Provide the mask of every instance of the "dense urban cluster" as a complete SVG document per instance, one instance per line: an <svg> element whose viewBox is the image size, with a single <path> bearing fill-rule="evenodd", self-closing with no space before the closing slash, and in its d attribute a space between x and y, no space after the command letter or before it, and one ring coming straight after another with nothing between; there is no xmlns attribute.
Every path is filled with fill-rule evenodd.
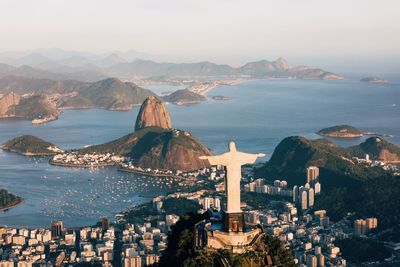
<svg viewBox="0 0 400 267"><path fill-rule="evenodd" d="M370 167L379 167L385 170L386 171L392 172L395 175L400 176L400 174L398 166L395 164L388 163L383 161L375 160L370 159L370 157L367 153L365 157L366 158L361 158L355 157L351 158L354 159L352 160L359 164L363 164Z"/></svg>
<svg viewBox="0 0 400 267"><path fill-rule="evenodd" d="M191 191L180 190L166 195L154 197L151 204L152 212L144 217L152 217L157 219L134 223L127 221L123 212L116 215L115 225L110 226L107 218L103 218L98 226L70 229L64 228L62 221L53 221L50 229L0 228L0 266L29 266L50 264L56 267L65 264L73 266L86 262L107 266L139 267L157 262L162 252L167 246L168 233L173 225L180 219L178 214L164 212L164 203L170 199L183 199L197 203L200 207L197 212L202 213L208 210L220 211L225 204L224 169L220 167L214 167L193 172L179 174L191 178L191 187L208 188ZM244 168L242 179L242 191L253 194L275 196L262 208L242 202L241 205L247 225L261 225L265 232L279 239L294 255L296 264L303 266L345 266L347 262L336 243L337 240L360 236L365 237L378 225L377 218L354 218L354 214L350 214L336 223L331 222L325 210L313 210L314 198L323 193L319 181L319 170L315 167L308 167L304 186L289 188L285 180L274 180L271 185L263 178L253 180L251 168ZM106 157L111 159L111 154Z"/></svg>
<svg viewBox="0 0 400 267"><path fill-rule="evenodd" d="M55 155L50 161L51 164L60 165L71 166L88 167L111 166L123 161L124 157L117 156L110 153L104 154L99 154L95 153L91 154L85 153L87 154L80 154L76 152L67 152Z"/></svg>

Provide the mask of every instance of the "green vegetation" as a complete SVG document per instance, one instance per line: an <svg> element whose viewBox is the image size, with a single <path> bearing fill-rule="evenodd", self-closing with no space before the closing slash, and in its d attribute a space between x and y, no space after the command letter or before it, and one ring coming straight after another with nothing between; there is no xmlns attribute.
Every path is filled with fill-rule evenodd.
<svg viewBox="0 0 400 267"><path fill-rule="evenodd" d="M324 186L324 188L341 185L346 186L357 186L362 182L382 177L389 174L380 167L371 167L360 164L354 164L351 160L353 152L357 147L346 148L342 148L327 140L322 139L316 140L309 140L303 137L294 136L285 138L275 149L270 161L256 171L256 177L284 177L291 184L304 184L305 180L305 171L308 166L316 166L320 167L320 172L321 182Z"/></svg>
<svg viewBox="0 0 400 267"><path fill-rule="evenodd" d="M185 199L186 198L167 198L163 203L163 208L167 215L168 214L175 214L179 216L182 216L187 213L194 213L198 211L201 207L197 202Z"/></svg>
<svg viewBox="0 0 400 267"><path fill-rule="evenodd" d="M210 151L198 140L186 132L174 130L168 130L157 127L147 127L107 143L93 146L80 150L79 153L113 153L130 157L136 165L143 167L157 169L182 170L191 170L204 168L207 164L198 158L202 155L210 155Z"/></svg>
<svg viewBox="0 0 400 267"><path fill-rule="evenodd" d="M354 211L355 207L352 195L349 190L345 187L336 187L321 195L315 203L314 210L326 209L330 218L334 221L337 221L344 217L348 212Z"/></svg>
<svg viewBox="0 0 400 267"><path fill-rule="evenodd" d="M139 223L143 223L144 219L149 216L154 216L158 213L154 210L151 202L149 202L141 205L139 205L130 210L129 211L125 216L125 220L129 223L133 223L134 224Z"/></svg>
<svg viewBox="0 0 400 267"><path fill-rule="evenodd" d="M400 225L397 225L392 228L382 232L378 234L378 239L382 241L389 241L396 242L396 243L400 242Z"/></svg>
<svg viewBox="0 0 400 267"><path fill-rule="evenodd" d="M390 251L380 242L375 241L370 239L360 238L350 239L340 240L335 243L340 249L344 258L350 262L354 264L359 264L365 262L377 261L381 261L385 259L390 257L391 255Z"/></svg>
<svg viewBox="0 0 400 267"><path fill-rule="evenodd" d="M0 189L0 208L1 210L9 208L20 203L23 199L10 193L6 190L4 189Z"/></svg>
<svg viewBox="0 0 400 267"><path fill-rule="evenodd" d="M266 234L261 240L261 242L257 243L254 250L241 255L233 254L227 250L223 250L215 252L203 250L199 251L194 251L193 246L193 228L196 223L208 218L208 214L200 214L190 213L183 216L172 229L168 237L168 248L163 252L158 265L162 266L211 266L216 257L223 257L229 260L233 266L265 266L268 261L267 256L269 256L275 266L294 266L294 259L289 249L288 251L279 240Z"/></svg>
<svg viewBox="0 0 400 267"><path fill-rule="evenodd" d="M211 266L212 260L214 256L209 253L199 253L193 250L193 232L192 230L195 224L203 220L208 218L208 214L201 214L191 213L181 217L179 221L172 227L172 230L168 236L168 246L162 254L159 262L159 266Z"/></svg>
<svg viewBox="0 0 400 267"><path fill-rule="evenodd" d="M388 161L400 161L400 148L395 145L390 143L381 137L370 137L364 142L357 146L350 147L349 149L352 155L362 158L367 154L369 155L371 159L377 160Z"/></svg>
<svg viewBox="0 0 400 267"><path fill-rule="evenodd" d="M146 217L153 216L157 216L161 214L165 215L166 214L175 214L179 216L182 216L189 212L195 213L196 211L202 207L196 202L184 198L170 198L164 200L162 210L164 210L160 213L156 211L153 207L151 202L144 203L133 208L125 215L125 219L130 223L143 223Z"/></svg>
<svg viewBox="0 0 400 267"><path fill-rule="evenodd" d="M348 148L342 148L326 140L308 140L302 137L287 137L275 149L270 161L256 171L256 177L284 177L292 185L304 185L306 175L305 171L308 166L318 166L320 170L320 181L323 186L323 193L316 201L315 209L326 209L331 219L335 221L340 219L348 212L356 212L357 216L378 217L378 228L383 229L389 228L400 223L400 181L397 177L379 167L372 167L362 164L356 164L349 160L358 151L370 151L373 158L385 150L394 151L397 147L381 138L377 142L377 137L371 137L360 145Z"/></svg>
<svg viewBox="0 0 400 267"><path fill-rule="evenodd" d="M49 149L49 147L55 147L55 145L49 142L47 142L37 137L30 135L22 135L24 136L17 137L13 139L8 141L4 145L3 143L2 149L13 152L25 155L53 155L57 153Z"/></svg>
<svg viewBox="0 0 400 267"><path fill-rule="evenodd" d="M287 200L289 199L281 196L274 196L266 194L261 193L249 192L242 192L241 195L241 201L245 202L248 205L257 209L265 209L270 208L270 203L271 201L282 200Z"/></svg>
<svg viewBox="0 0 400 267"><path fill-rule="evenodd" d="M342 137L350 137L354 136L354 137L363 135L363 132L360 130L352 126L346 125L338 125L340 126L335 126L322 129L321 130L317 132L317 134L325 136Z"/></svg>

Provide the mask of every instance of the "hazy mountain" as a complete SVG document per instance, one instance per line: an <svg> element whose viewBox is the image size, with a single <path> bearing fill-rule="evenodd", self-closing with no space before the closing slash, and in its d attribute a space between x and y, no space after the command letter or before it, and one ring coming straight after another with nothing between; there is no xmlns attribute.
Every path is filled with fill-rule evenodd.
<svg viewBox="0 0 400 267"><path fill-rule="evenodd" d="M15 69L15 67L7 64L1 63L0 64L0 75L7 73Z"/></svg>
<svg viewBox="0 0 400 267"><path fill-rule="evenodd" d="M36 94L51 93L65 93L75 91L79 91L90 86L90 83L73 80L66 80L58 81L47 79L41 79L29 78L18 76L6 76L1 78L0 79L0 92L4 93L13 92L20 94L32 93Z"/></svg>
<svg viewBox="0 0 400 267"><path fill-rule="evenodd" d="M8 65L0 64L0 77L10 76L40 79L61 80L69 80L92 81L97 81L109 77L100 72L93 70L78 70L70 68L67 69L63 68L57 70L60 72L55 72L24 65L16 68Z"/></svg>
<svg viewBox="0 0 400 267"><path fill-rule="evenodd" d="M159 76L185 78L233 78L237 77L258 78L286 78L309 79L322 79L326 80L341 79L342 77L336 74L319 69L316 69L305 66L292 67L285 59L279 58L274 61L263 60L247 63L242 66L237 68L224 64L216 64L208 61L191 63L170 63L166 62L160 63L149 59L154 57L146 54L134 51L122 52L117 51L110 54L95 54L83 52L68 51L57 49L52 49L48 50L36 50L26 54L13 54L21 56L16 58L3 57L13 55L11 53L0 55L0 62L15 66L22 67L29 66L32 68L53 73L53 75L41 73L31 74L31 77L55 79L77 79L87 81L93 81L109 77L130 78L134 77L139 78L146 78ZM137 59L140 56L148 59ZM128 62L132 57L134 61ZM20 75L28 75L24 73Z"/></svg>
<svg viewBox="0 0 400 267"><path fill-rule="evenodd" d="M228 65L220 65L210 62L186 63L159 63L148 60L136 60L132 62L119 64L110 67L108 71L114 76L125 77L131 76L140 77L167 76L172 77L206 77L211 78L220 77L237 77L274 78L287 78L310 79L341 79L342 77L333 73L327 72L321 69L315 69L305 66L292 68L288 62L284 58L280 58L275 61L262 60L248 63L239 68L235 68Z"/></svg>
<svg viewBox="0 0 400 267"><path fill-rule="evenodd" d="M250 62L239 68L239 72L243 74L258 76L260 75L264 75L271 72L278 72L285 71L291 69L291 67L288 62L284 59L280 58L275 61L271 62L266 60L263 60L255 62Z"/></svg>
<svg viewBox="0 0 400 267"><path fill-rule="evenodd" d="M188 89L181 89L163 97L163 99L167 102L172 103L177 105L196 104L206 100L206 96L205 98L204 96L191 91Z"/></svg>
<svg viewBox="0 0 400 267"><path fill-rule="evenodd" d="M124 63L113 66L109 69L113 73L123 75L130 75L146 77L157 76L218 76L223 75L234 74L235 70L231 67L227 65L218 65L214 63L209 62L189 63L158 63L153 61L147 60L136 60L129 63Z"/></svg>
<svg viewBox="0 0 400 267"><path fill-rule="evenodd" d="M98 65L102 67L110 67L114 65L125 63L127 62L126 60L117 54L116 53L112 53L114 54L111 54L98 61Z"/></svg>
<svg viewBox="0 0 400 267"><path fill-rule="evenodd" d="M148 96L152 96L156 95L152 91L138 87L137 85L127 82L122 82L118 79L114 78L110 78L93 83L85 89L80 91L78 95L63 102L60 106L67 108L101 108L115 110L127 110L133 108L134 105L141 104Z"/></svg>

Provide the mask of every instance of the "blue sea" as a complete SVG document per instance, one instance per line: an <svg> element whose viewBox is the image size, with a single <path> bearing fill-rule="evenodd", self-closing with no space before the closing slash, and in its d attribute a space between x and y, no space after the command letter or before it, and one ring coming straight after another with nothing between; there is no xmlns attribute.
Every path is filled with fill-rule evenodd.
<svg viewBox="0 0 400 267"><path fill-rule="evenodd" d="M299 135L314 139L320 137L314 133L322 128L342 124L348 124L365 130L388 135L387 140L400 146L400 83L376 84L362 83L356 80L318 81L284 80L254 81L232 86L224 86L212 90L207 101L198 105L184 106L167 105L175 128L188 130L216 153L225 151L229 140L236 141L238 149L247 152L261 152L267 154L266 160L270 157L278 143L287 136ZM93 224L103 216L111 217L118 212L149 200L149 196L165 192L168 188L155 186L150 178L128 173L122 173L113 168L93 170L57 167L49 165L46 158L24 157L11 153L0 151L0 188L4 188L24 198L25 203L6 212L0 213L0 225L33 227L49 226L52 219L61 219L67 227L83 226ZM130 111L80 110L65 110L58 120L44 125L32 125L29 121L17 120L0 120L0 144L18 135L31 134L52 142L65 149L106 142L132 132L139 107ZM365 138L347 140L330 139L341 146L350 146L362 142ZM211 100L212 95L226 95L231 100L223 101ZM156 92L172 91L171 87L152 87Z"/></svg>

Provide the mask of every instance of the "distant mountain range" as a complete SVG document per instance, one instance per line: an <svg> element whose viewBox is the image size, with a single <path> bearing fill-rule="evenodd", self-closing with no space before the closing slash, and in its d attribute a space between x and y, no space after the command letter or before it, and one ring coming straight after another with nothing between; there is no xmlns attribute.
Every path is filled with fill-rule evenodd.
<svg viewBox="0 0 400 267"><path fill-rule="evenodd" d="M109 78L96 82L83 82L71 80L56 81L45 79L36 79L12 76L8 76L0 79L0 91L5 95L0 95L0 118L21 118L30 120L34 123L42 123L57 119L60 113L59 108L81 109L84 108L98 108L112 110L128 110L141 103L149 96L156 96L152 91L142 88L130 82L123 82L115 78Z"/></svg>
<svg viewBox="0 0 400 267"><path fill-rule="evenodd" d="M149 96L156 96L152 91L140 87L135 84L128 82L123 82L115 78L109 78L93 83L79 91L77 95L71 98L67 96L66 100L62 99L59 102L59 106L63 108L101 108L111 110L127 110L132 109L134 105L140 104Z"/></svg>
<svg viewBox="0 0 400 267"><path fill-rule="evenodd" d="M58 80L66 80L71 79L85 81L95 81L109 77L115 77L127 79L136 78L149 78L162 76L167 77L182 78L186 77L215 78L233 78L237 77L276 78L313 79L341 79L341 76L330 72L305 66L293 67L283 58L279 58L274 61L262 60L248 63L236 68L225 64L216 64L208 61L192 63L172 63L164 62L160 63L148 59L153 57L146 54L133 51L124 53L118 52L98 55L89 53L68 51L54 49L52 50L37 50L30 53L6 53L0 54L0 77L9 76L21 76L25 77Z"/></svg>

